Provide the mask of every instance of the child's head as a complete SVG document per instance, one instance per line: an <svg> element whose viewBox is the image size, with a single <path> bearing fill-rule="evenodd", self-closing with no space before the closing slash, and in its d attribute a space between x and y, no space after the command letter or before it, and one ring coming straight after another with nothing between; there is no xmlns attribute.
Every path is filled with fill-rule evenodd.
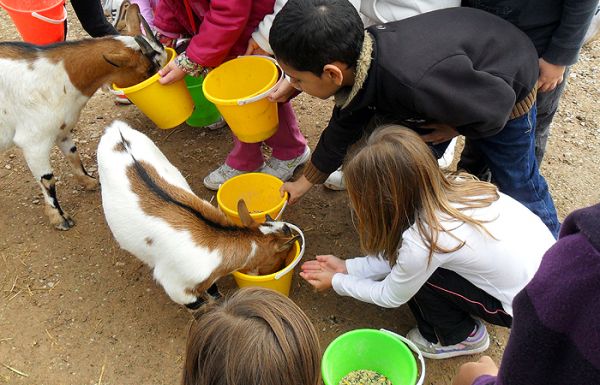
<svg viewBox="0 0 600 385"><path fill-rule="evenodd" d="M350 85L348 78L339 78L344 72L351 73L359 57L364 39L363 24L357 11L348 0L290 0L277 15L270 30L270 44L278 61L284 70L291 78L294 86L314 96L326 98L332 95L343 85Z"/></svg>
<svg viewBox="0 0 600 385"><path fill-rule="evenodd" d="M309 319L292 300L274 291L260 288L246 288L238 291L229 298L210 306L207 310L191 327L188 338L183 380L183 385L279 385L283 384L316 385L320 383L320 349L317 334Z"/></svg>
<svg viewBox="0 0 600 385"><path fill-rule="evenodd" d="M349 157L343 168L346 184L362 247L368 253L374 255L381 253L393 264L397 257L396 251L401 245L403 232L416 223L425 243L430 246L430 257L434 251L443 252L453 251L438 248L436 244L438 233L445 230L441 227L438 217L439 213L476 226L487 232L480 222L473 219L452 206L451 202L463 204L469 207L484 207L498 199L498 192L494 185L476 180L468 174L454 175L447 175L440 169L434 156L426 144L413 130L400 126L386 126L377 130L367 139L366 144Z"/></svg>

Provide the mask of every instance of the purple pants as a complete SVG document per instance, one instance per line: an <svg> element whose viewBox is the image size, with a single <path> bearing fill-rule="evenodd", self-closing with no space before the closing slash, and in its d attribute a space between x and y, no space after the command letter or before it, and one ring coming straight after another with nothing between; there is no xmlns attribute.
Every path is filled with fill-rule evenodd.
<svg viewBox="0 0 600 385"><path fill-rule="evenodd" d="M290 102L278 103L278 109L279 127L275 134L263 142L267 145L272 148L272 156L280 160L289 160L297 157L303 154L307 144L306 140L299 129L296 117ZM264 160L261 148L262 143L247 143L241 142L233 135L234 146L232 150L228 155L225 163L232 168L243 171L253 171L259 169L262 165Z"/></svg>

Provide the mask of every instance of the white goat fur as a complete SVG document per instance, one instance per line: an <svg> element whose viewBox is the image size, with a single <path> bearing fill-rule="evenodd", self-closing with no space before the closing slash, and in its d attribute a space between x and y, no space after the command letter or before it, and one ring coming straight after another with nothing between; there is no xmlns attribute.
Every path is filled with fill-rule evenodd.
<svg viewBox="0 0 600 385"><path fill-rule="evenodd" d="M28 165L42 189L46 203L46 213L57 228L65 230L73 225L71 218L61 209L55 194L54 178L49 159L52 148L56 143L68 159L79 182L88 190L97 188L97 181L86 173L71 137L71 133L79 118L82 109L93 94L102 84L114 81L123 86L136 84L148 76L147 72L152 63L141 54L139 44L131 36L90 39L80 42L61 43L46 47L39 47L24 43L0 43L0 130L0 152L14 145L21 148ZM106 61L108 56L116 54L122 60L122 67ZM167 61L163 48L161 62ZM75 59L78 65L73 65L70 59ZM144 64L147 68L132 68ZM131 60L130 65L126 60L128 56Z"/></svg>
<svg viewBox="0 0 600 385"><path fill-rule="evenodd" d="M173 187L181 189L193 195L202 206L203 211L226 217L218 209L208 202L196 197L185 179L148 137L119 121L115 121L106 130L100 141L97 154L103 206L106 220L115 238L121 247L140 259L153 269L153 275L173 301L184 305L196 302L198 297L191 291L205 281L228 259L236 258L231 250L226 256L221 246L211 247L205 246L194 240L194 228L176 228L163 218L148 215L140 205L141 201L148 203L148 197L134 192L128 174L135 162L141 162L154 168L160 177ZM282 231L284 222L271 222L257 227L264 236ZM250 240L251 246L246 248L251 252L242 256L237 267L231 270L236 270L257 255L259 246L257 241ZM246 242L240 238L228 238L218 241L229 245ZM127 151L123 151L122 142L127 141ZM153 194L148 190L141 194ZM179 215L169 210L170 215ZM212 280L205 285L213 284Z"/></svg>

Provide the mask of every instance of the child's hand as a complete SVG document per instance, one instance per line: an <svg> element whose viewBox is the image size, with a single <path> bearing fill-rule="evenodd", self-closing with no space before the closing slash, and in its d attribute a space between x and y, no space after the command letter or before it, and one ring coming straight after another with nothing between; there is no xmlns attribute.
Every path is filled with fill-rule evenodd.
<svg viewBox="0 0 600 385"><path fill-rule="evenodd" d="M309 182L303 174L297 181L284 183L280 189L282 197L286 191L289 195L289 204L295 204L313 185L310 181Z"/></svg>
<svg viewBox="0 0 600 385"><path fill-rule="evenodd" d="M297 93L298 91L285 77L278 86L274 87L272 92L268 95L268 100L272 102L277 102L282 103L287 101Z"/></svg>
<svg viewBox="0 0 600 385"><path fill-rule="evenodd" d="M250 38L245 55L261 55L270 56L270 54L261 48L256 42L253 38Z"/></svg>
<svg viewBox="0 0 600 385"><path fill-rule="evenodd" d="M301 266L302 272L321 271L321 270L328 271L334 273L340 273L347 274L346 264L345 260L343 260L333 255L317 255L315 260L307 261Z"/></svg>
<svg viewBox="0 0 600 385"><path fill-rule="evenodd" d="M159 81L160 84L169 84L184 78L183 77L187 74L175 64L173 60L163 68L158 72L159 76L160 76Z"/></svg>
<svg viewBox="0 0 600 385"><path fill-rule="evenodd" d="M321 271L315 271L307 272L303 271L298 274L309 283L316 289L319 291L323 291L332 287L332 280L335 273L327 271Z"/></svg>
<svg viewBox="0 0 600 385"><path fill-rule="evenodd" d="M435 145L446 142L461 134L454 128L455 127L446 124L440 123L428 123L420 128L431 129L435 131L420 136L426 143L431 143Z"/></svg>
<svg viewBox="0 0 600 385"><path fill-rule="evenodd" d="M563 80L564 73L566 68L565 66L555 65L546 61L542 57L539 60L539 69L540 71L538 81L539 92L548 92L554 90Z"/></svg>
<svg viewBox="0 0 600 385"><path fill-rule="evenodd" d="M498 369L496 365L493 361L489 356L482 356L478 362L469 362L465 364L461 365L457 374L453 381L452 385L470 385L479 377L483 375L489 375L496 376L498 373Z"/></svg>

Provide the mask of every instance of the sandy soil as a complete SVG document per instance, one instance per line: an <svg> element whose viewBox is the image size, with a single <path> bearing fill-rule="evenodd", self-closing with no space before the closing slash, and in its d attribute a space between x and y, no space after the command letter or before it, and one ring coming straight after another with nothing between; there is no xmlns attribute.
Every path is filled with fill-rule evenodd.
<svg viewBox="0 0 600 385"><path fill-rule="evenodd" d="M62 155L55 151L52 158L58 181L58 195L63 208L72 214L78 224L71 231L63 232L52 229L43 214L41 194L27 167L20 150L14 148L0 154L0 384L123 384L178 384L186 334L190 318L188 312L171 301L153 280L150 271L139 260L120 249L111 236L103 217L99 192L85 192L76 184ZM580 61L572 70L567 90L555 121L543 171L550 185L561 219L570 211L600 201L598 154L600 147L600 106L599 71L600 41L583 50ZM84 163L95 173L95 149L103 128L115 119L122 119L149 135L187 178L199 196L210 200L215 195L203 187L201 178L221 163L232 144L228 130L208 131L183 125L171 131L160 131L133 106L116 106L109 95L99 91L83 110L75 135ZM319 331L323 348L340 333L360 327L384 328L405 334L415 323L407 307L383 309L329 293L316 293L296 275L291 298L305 310ZM319 187L310 192L302 202L286 211L286 218L307 231L307 259L318 253L333 253L344 257L357 255L359 251L355 232L351 223L346 195ZM312 147L315 143L330 114L331 102L300 95L294 103L302 129ZM469 359L459 358L440 362L428 361L426 384L449 384L457 366ZM493 342L488 352L496 362L500 361L509 330L490 327ZM0 40L19 40L18 36L7 14L0 11ZM71 13L69 39L85 37ZM228 276L219 282L225 293L236 289L233 280Z"/></svg>

